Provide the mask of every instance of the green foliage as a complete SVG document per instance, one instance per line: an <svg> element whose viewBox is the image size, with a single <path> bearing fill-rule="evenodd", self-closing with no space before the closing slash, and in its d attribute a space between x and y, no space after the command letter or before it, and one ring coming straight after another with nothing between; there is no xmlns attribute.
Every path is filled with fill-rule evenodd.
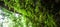
<svg viewBox="0 0 60 27"><path fill-rule="evenodd" d="M14 10L12 10L22 14L22 16L19 16L17 19L15 16L11 15L16 12L13 12L10 16L11 19L14 23L15 21L15 23L14 27L56 27L56 25L53 18L53 15L50 15L48 12L48 10L47 12L43 6L42 9L39 9L39 8L41 5L40 0L37 0L35 5L34 1L36 0L9 0L11 1L7 0L4 0L5 5L9 7L9 9L10 11L12 7ZM7 10L6 12L8 12ZM43 12L42 13L42 11L43 11Z"/></svg>

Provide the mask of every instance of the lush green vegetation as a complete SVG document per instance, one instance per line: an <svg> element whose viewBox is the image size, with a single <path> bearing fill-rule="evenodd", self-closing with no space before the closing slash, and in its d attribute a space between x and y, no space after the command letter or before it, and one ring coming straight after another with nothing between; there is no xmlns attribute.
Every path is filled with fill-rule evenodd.
<svg viewBox="0 0 60 27"><path fill-rule="evenodd" d="M54 19L52 18L54 18L53 15L54 14L49 14L48 10L43 6L41 6L41 2L40 1L42 0L36 0L38 1L34 0L1 0L4 1L5 5L6 6L10 7L8 9L4 8L3 8L5 12L12 12L10 11L8 10L13 10L14 12L13 11L9 16L12 21L13 21L15 25L12 26L15 27L57 27ZM16 12L22 16L19 16L18 18L12 15L13 13L17 13Z"/></svg>

